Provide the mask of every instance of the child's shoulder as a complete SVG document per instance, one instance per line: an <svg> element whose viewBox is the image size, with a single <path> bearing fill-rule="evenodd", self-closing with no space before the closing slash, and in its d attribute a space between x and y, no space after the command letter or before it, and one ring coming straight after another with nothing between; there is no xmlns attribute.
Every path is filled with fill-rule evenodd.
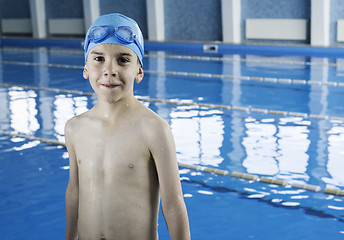
<svg viewBox="0 0 344 240"><path fill-rule="evenodd" d="M162 127L167 125L168 126L167 122L156 113L152 110L149 108L145 106L143 106L141 110L141 120L144 124L150 126L154 126L152 127L159 125L157 126L162 126Z"/></svg>
<svg viewBox="0 0 344 240"><path fill-rule="evenodd" d="M65 127L65 132L67 133L69 132L70 134L73 130L74 133L82 124L85 120L89 118L88 115L89 115L88 111L86 112L81 114L73 117L66 122Z"/></svg>
<svg viewBox="0 0 344 240"><path fill-rule="evenodd" d="M138 117L139 124L146 133L150 135L151 134L158 133L164 131L170 131L170 127L168 123L161 117L152 110L145 106L141 109L140 113L141 112L139 119Z"/></svg>
<svg viewBox="0 0 344 240"><path fill-rule="evenodd" d="M171 129L167 121L162 118L152 110L148 108L144 110L144 114L142 114L138 124L135 126L140 126L138 130L143 134L145 140L144 143L151 151L160 151L157 149L163 149L168 148L173 146L173 137Z"/></svg>

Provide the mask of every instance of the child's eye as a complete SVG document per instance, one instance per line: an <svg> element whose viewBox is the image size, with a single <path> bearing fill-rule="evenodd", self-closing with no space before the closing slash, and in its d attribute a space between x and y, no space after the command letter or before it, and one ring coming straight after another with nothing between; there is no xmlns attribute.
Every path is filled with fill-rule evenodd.
<svg viewBox="0 0 344 240"><path fill-rule="evenodd" d="M104 61L105 59L105 58L101 56L98 56L93 59L96 61Z"/></svg>
<svg viewBox="0 0 344 240"><path fill-rule="evenodd" d="M129 59L124 57L120 57L118 60L119 63L124 64L130 62L130 60Z"/></svg>

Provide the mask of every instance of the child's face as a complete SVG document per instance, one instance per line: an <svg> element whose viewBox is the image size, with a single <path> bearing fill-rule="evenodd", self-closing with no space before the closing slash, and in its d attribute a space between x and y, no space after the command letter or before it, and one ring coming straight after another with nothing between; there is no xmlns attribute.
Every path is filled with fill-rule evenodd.
<svg viewBox="0 0 344 240"><path fill-rule="evenodd" d="M131 49L120 45L110 44L100 44L91 49L88 56L84 70L83 75L85 79L89 79L90 83L98 98L101 98L109 102L116 102L125 97L133 94L133 87L134 81L138 83L143 79L143 71L136 55Z"/></svg>

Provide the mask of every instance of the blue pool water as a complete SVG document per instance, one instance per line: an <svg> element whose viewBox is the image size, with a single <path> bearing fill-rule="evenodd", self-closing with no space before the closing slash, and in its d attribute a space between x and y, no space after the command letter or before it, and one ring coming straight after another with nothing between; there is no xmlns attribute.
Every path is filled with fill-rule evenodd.
<svg viewBox="0 0 344 240"><path fill-rule="evenodd" d="M201 240L210 239L344 239L344 197L292 188L290 184L295 182L315 185L323 189L327 188L344 190L344 78L344 60L337 58L294 56L220 55L210 54L178 54L150 51L144 59L146 73L143 81L135 87L135 95L169 123L175 138L179 162L285 180L289 185L280 186L222 176L181 168L180 173L185 200L188 209L192 238ZM19 133L42 138L64 141L64 124L70 118L91 108L96 101L95 97L84 93L92 92L89 84L82 77L83 52L73 49L51 48L2 48L0 52L0 130ZM68 156L64 147L51 145L39 141L1 134L0 140L0 239L63 239L65 231L64 193L68 179ZM169 239L164 220L160 215L159 224L160 239ZM78 90L83 92L59 92L54 89Z"/></svg>

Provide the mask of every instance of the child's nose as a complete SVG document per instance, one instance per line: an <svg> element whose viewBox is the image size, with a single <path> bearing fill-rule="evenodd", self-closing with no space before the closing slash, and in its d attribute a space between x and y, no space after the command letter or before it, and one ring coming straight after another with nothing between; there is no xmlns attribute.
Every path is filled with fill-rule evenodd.
<svg viewBox="0 0 344 240"><path fill-rule="evenodd" d="M117 71L116 64L112 63L107 63L109 64L106 64L104 71L104 75L106 76L110 76L114 77L117 76Z"/></svg>

